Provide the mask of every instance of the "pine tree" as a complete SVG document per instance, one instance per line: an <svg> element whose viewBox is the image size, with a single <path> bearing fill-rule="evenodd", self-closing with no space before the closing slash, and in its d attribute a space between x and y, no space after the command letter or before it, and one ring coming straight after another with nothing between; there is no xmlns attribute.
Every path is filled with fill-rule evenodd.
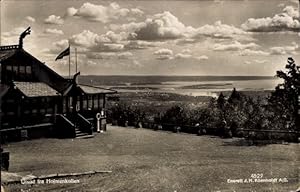
<svg viewBox="0 0 300 192"><path fill-rule="evenodd" d="M285 67L287 71L286 72L282 71L277 71L276 77L283 79L283 83L277 85L274 91L269 99L269 106L273 114L272 117L272 122L273 126L280 129L299 130L299 125L300 124L296 125L297 118L299 122L298 108L299 106L298 102L298 98L300 94L300 66L298 66L292 58L288 58L287 63Z"/></svg>

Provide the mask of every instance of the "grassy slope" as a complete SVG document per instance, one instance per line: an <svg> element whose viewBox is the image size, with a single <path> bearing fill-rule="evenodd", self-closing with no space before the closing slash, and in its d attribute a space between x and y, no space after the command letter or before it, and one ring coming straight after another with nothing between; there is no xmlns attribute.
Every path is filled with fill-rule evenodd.
<svg viewBox="0 0 300 192"><path fill-rule="evenodd" d="M107 134L99 135L91 139L66 139L62 140L54 139L43 139L13 143L3 147L11 152L11 164L10 171L25 174L31 173L38 175L96 170L113 170L112 174L80 177L81 184L49 185L35 185L31 187L31 191L127 191L234 191L250 191L250 189L260 191L291 191L297 188L299 144L258 146L243 146L235 139L224 140L207 136L199 137L194 135L167 133L169 132L157 132L150 130L113 127L109 127ZM265 178L280 177L287 177L290 182L286 184L272 184L268 183L260 184L226 184L227 179L249 178L252 173L263 173ZM30 186L20 185L10 185L10 191L17 191L21 189L29 189Z"/></svg>

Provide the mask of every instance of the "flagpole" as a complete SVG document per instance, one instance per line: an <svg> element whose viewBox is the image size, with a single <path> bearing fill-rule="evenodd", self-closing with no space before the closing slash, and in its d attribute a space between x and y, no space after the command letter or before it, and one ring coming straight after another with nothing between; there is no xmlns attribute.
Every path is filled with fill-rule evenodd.
<svg viewBox="0 0 300 192"><path fill-rule="evenodd" d="M76 64L75 68L76 72L74 73L77 73L77 48L75 48L75 66Z"/></svg>
<svg viewBox="0 0 300 192"><path fill-rule="evenodd" d="M71 54L70 43L69 46L69 79L71 79L71 70L70 66Z"/></svg>

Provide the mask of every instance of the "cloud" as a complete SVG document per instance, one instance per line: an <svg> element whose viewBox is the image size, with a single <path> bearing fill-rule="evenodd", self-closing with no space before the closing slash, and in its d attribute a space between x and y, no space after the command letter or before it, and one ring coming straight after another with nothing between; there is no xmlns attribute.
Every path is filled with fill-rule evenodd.
<svg viewBox="0 0 300 192"><path fill-rule="evenodd" d="M124 45L123 44L113 43L106 43L102 44L99 44L98 47L94 48L93 50L104 52L118 52L123 50L124 49Z"/></svg>
<svg viewBox="0 0 300 192"><path fill-rule="evenodd" d="M196 57L197 60L208 60L209 59L208 56L204 55Z"/></svg>
<svg viewBox="0 0 300 192"><path fill-rule="evenodd" d="M196 42L196 38L197 39L205 37L209 37L219 39L233 39L247 41L251 41L255 40L251 37L251 33L238 28L231 25L222 24L222 22L218 21L211 25L206 25L196 28L189 26L184 25L179 19L170 12L166 11L165 12L153 15L148 18L142 22L132 22L125 24L120 25L112 24L108 27L113 30L127 31L130 35L131 39L140 40L145 40L149 41L154 40L170 40L174 39L181 40L184 44L184 40L187 39L186 43L191 43Z"/></svg>
<svg viewBox="0 0 300 192"><path fill-rule="evenodd" d="M120 53L117 55L119 59L127 59L133 56L134 55L130 52L124 52Z"/></svg>
<svg viewBox="0 0 300 192"><path fill-rule="evenodd" d="M52 43L52 48L47 48L43 50L42 51L42 52L50 54L57 54L65 49L69 46L69 41L66 39L62 39L64 40L57 41Z"/></svg>
<svg viewBox="0 0 300 192"><path fill-rule="evenodd" d="M19 38L21 34L22 33L28 28L26 27L17 27L10 30L11 31L2 32L0 36L1 36L1 42L4 46L6 44L9 45L18 44L19 42ZM26 36L25 40L26 42L26 47L31 49L32 50L36 48L36 46L32 41L33 36L34 38L35 30L33 29L31 29L31 35Z"/></svg>
<svg viewBox="0 0 300 192"><path fill-rule="evenodd" d="M96 66L97 64L95 61L89 60L87 62L88 67L89 66Z"/></svg>
<svg viewBox="0 0 300 192"><path fill-rule="evenodd" d="M292 6L288 6L284 8L283 11L285 13L290 16L294 18L299 18L299 13L298 9L297 9Z"/></svg>
<svg viewBox="0 0 300 192"><path fill-rule="evenodd" d="M214 3L221 4L221 5L224 4L225 1L223 0L213 0Z"/></svg>
<svg viewBox="0 0 300 192"><path fill-rule="evenodd" d="M255 59L251 61L244 61L244 65L245 64L249 65L253 63L262 64L268 63L268 61L266 60L261 60Z"/></svg>
<svg viewBox="0 0 300 192"><path fill-rule="evenodd" d="M288 46L278 46L269 48L269 50L267 51L258 50L254 50L246 49L239 52L239 55L242 56L260 56L277 55L298 55L299 47L299 46L297 43L293 42L292 45Z"/></svg>
<svg viewBox="0 0 300 192"><path fill-rule="evenodd" d="M241 25L242 29L247 30L245 31L259 32L263 32L292 31L299 31L300 29L300 23L298 19L299 15L299 13L296 8L295 8L291 6L288 6L283 9L283 13L277 14L272 17L260 18L254 19L256 18L251 18Z"/></svg>
<svg viewBox="0 0 300 192"><path fill-rule="evenodd" d="M263 64L269 62L266 60L256 60L258 59L254 60L253 61L259 64Z"/></svg>
<svg viewBox="0 0 300 192"><path fill-rule="evenodd" d="M136 40L132 40L134 41L129 41L127 42L129 43L125 44L125 48L128 49L144 49L152 47L156 47L161 45L164 43L162 42L152 42L146 41Z"/></svg>
<svg viewBox="0 0 300 192"><path fill-rule="evenodd" d="M2 33L1 36L6 37L12 37L19 36L22 32L26 30L26 28L24 27L18 27L11 30L12 31L4 32Z"/></svg>
<svg viewBox="0 0 300 192"><path fill-rule="evenodd" d="M128 59L133 57L133 54L130 52L123 52L119 53L111 52L89 52L86 54L87 58L92 59Z"/></svg>
<svg viewBox="0 0 300 192"><path fill-rule="evenodd" d="M107 33L100 35L97 34L88 30L85 30L81 32L81 33L73 35L70 39L70 43L77 46L81 46L89 49L92 51L112 52L117 51L122 51L136 49L146 49L152 47L156 47L161 45L165 42L161 42L157 41L153 42L138 40L130 40L129 34L125 32L116 33L112 31L108 31Z"/></svg>
<svg viewBox="0 0 300 192"><path fill-rule="evenodd" d="M266 56L270 55L270 53L265 51L257 50L246 49L239 52L240 57L241 56Z"/></svg>
<svg viewBox="0 0 300 192"><path fill-rule="evenodd" d="M231 44L215 44L213 50L218 51L236 51L248 49L255 49L259 47L260 46L254 43L251 43L243 44L237 41L235 41Z"/></svg>
<svg viewBox="0 0 300 192"><path fill-rule="evenodd" d="M125 45L121 43L121 41L127 39L127 37L126 33L122 32L118 34L115 33L111 31L109 31L105 34L101 35L96 34L88 30L84 30L84 31L78 34L74 35L70 38L70 43L78 46L82 46L90 49L96 51L110 52L113 51L120 51L124 49Z"/></svg>
<svg viewBox="0 0 300 192"><path fill-rule="evenodd" d="M73 35L70 39L70 43L80 46L88 47L92 47L96 46L98 42L103 42L103 40L100 40L100 36L88 30L84 30L84 31L78 34Z"/></svg>
<svg viewBox="0 0 300 192"><path fill-rule="evenodd" d="M76 10L75 8L74 8L68 12L72 13L75 16L83 18L92 21L98 21L103 23L107 23L113 20L119 19L119 18L127 16L128 14L132 12L134 14L140 13L143 11L136 9L130 10L125 8L121 8L118 4L114 2L109 4L108 6L98 5L87 2L83 4L80 8Z"/></svg>
<svg viewBox="0 0 300 192"><path fill-rule="evenodd" d="M110 53L112 52L108 53L97 53L93 52L95 53L88 53L86 54L87 58L92 59L111 59L116 57L116 53Z"/></svg>
<svg viewBox="0 0 300 192"><path fill-rule="evenodd" d="M284 46L280 47L282 46L274 47L270 48L271 54L274 55L298 55L298 52L296 51L299 51L299 45L297 43L293 42L291 46Z"/></svg>
<svg viewBox="0 0 300 192"><path fill-rule="evenodd" d="M79 45L87 47L93 47L98 45L102 43L115 43L123 40L126 39L126 34L124 33L117 34L111 31L109 31L105 34L101 35L99 35L88 30L85 30L81 32L81 33L73 35L70 39L70 42L74 43L75 45Z"/></svg>
<svg viewBox="0 0 300 192"><path fill-rule="evenodd" d="M55 29L46 28L48 29L45 29L43 33L46 34L63 35L65 33L61 30Z"/></svg>
<svg viewBox="0 0 300 192"><path fill-rule="evenodd" d="M191 54L179 53L175 55L175 58L178 59L185 59L190 58L193 56Z"/></svg>
<svg viewBox="0 0 300 192"><path fill-rule="evenodd" d="M293 3L298 5L299 4L299 0L289 0L289 2Z"/></svg>
<svg viewBox="0 0 300 192"><path fill-rule="evenodd" d="M35 18L34 18L30 16L26 16L26 18L25 19L30 22L34 23L35 22Z"/></svg>
<svg viewBox="0 0 300 192"><path fill-rule="evenodd" d="M176 40L176 44L181 45L182 43L182 45L195 43L198 41L196 39L188 38L183 38L185 39L180 39Z"/></svg>
<svg viewBox="0 0 300 192"><path fill-rule="evenodd" d="M77 9L73 7L68 7L70 8L67 8L65 15L66 16L73 16L77 13Z"/></svg>
<svg viewBox="0 0 300 192"><path fill-rule="evenodd" d="M138 60L133 60L132 67L139 67L137 68L143 67L143 63L142 65Z"/></svg>
<svg viewBox="0 0 300 192"><path fill-rule="evenodd" d="M146 26L147 25L143 22L135 23L137 22L129 22L131 23L121 24L123 25L111 24L109 25L110 29L114 30L125 31L133 32L142 28ZM136 34L133 35L136 36Z"/></svg>
<svg viewBox="0 0 300 192"><path fill-rule="evenodd" d="M154 55L158 56L155 58L161 60L173 59L173 52L172 50L163 48L164 49L160 49L154 52Z"/></svg>
<svg viewBox="0 0 300 192"><path fill-rule="evenodd" d="M138 28L134 31L135 35L135 38L139 40L149 40L170 39L174 39L179 38L185 36L183 35L194 28L190 27L187 27L182 23L178 20L179 19L170 13L170 12L166 11L164 12L159 14L155 14L152 18L146 19L146 21L142 23L135 24L136 28ZM133 23L130 25L133 26Z"/></svg>
<svg viewBox="0 0 300 192"><path fill-rule="evenodd" d="M249 61L243 61L245 62L243 63L248 65L252 63Z"/></svg>
<svg viewBox="0 0 300 192"><path fill-rule="evenodd" d="M252 41L253 39L250 35L252 34L232 25L222 24L222 22L221 21L217 21L212 25L207 24L196 29L192 30L192 35L189 37L193 38L197 38L205 36L205 37L209 37L219 39L232 39L239 40Z"/></svg>
<svg viewBox="0 0 300 192"><path fill-rule="evenodd" d="M132 14L140 16L141 16L145 13L143 11L137 8L132 8L131 10Z"/></svg>
<svg viewBox="0 0 300 192"><path fill-rule="evenodd" d="M65 39L63 40L61 40L53 43L54 47L56 47L60 49L63 49L68 47L69 43L69 41Z"/></svg>
<svg viewBox="0 0 300 192"><path fill-rule="evenodd" d="M193 52L189 49L184 49L183 48L182 53L190 53Z"/></svg>
<svg viewBox="0 0 300 192"><path fill-rule="evenodd" d="M51 16L47 16L49 17L45 19L44 22L46 24L50 24L61 25L65 22L64 21L60 16L53 15L49 15Z"/></svg>

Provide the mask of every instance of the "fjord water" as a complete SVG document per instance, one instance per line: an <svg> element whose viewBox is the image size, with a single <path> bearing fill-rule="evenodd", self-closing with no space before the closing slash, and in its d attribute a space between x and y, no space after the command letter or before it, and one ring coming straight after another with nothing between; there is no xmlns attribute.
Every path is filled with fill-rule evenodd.
<svg viewBox="0 0 300 192"><path fill-rule="evenodd" d="M217 93L221 91L229 91L235 88L241 91L258 91L271 90L275 89L275 86L282 82L282 80L274 77L268 76L83 76L80 80L80 82L92 84L98 86L105 86L103 87L114 89L120 92L146 92L144 91L175 93L186 95L197 96L217 96Z"/></svg>

